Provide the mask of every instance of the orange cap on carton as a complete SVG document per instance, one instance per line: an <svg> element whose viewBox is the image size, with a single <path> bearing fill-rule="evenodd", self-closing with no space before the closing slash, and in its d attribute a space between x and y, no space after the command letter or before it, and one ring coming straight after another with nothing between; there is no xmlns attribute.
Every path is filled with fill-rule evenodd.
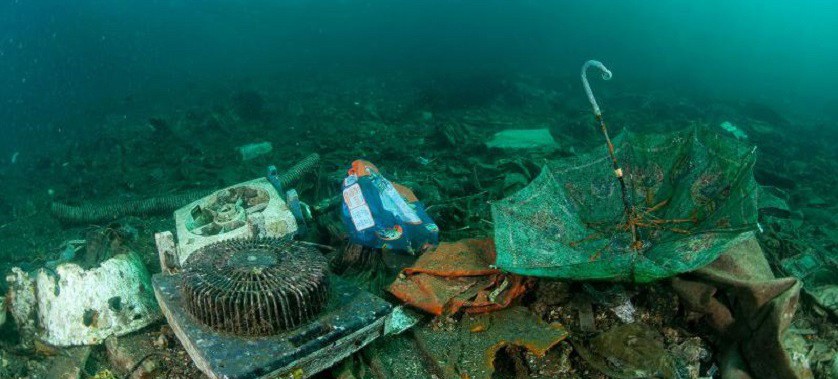
<svg viewBox="0 0 838 379"><path fill-rule="evenodd" d="M352 161L351 167L348 171L348 175L355 175L359 177L368 175L373 172L378 173L377 167L370 162L363 160L358 160Z"/></svg>

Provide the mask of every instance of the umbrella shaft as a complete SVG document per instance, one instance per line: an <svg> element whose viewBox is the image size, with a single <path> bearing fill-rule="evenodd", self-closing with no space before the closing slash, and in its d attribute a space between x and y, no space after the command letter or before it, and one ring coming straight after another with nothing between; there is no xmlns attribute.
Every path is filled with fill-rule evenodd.
<svg viewBox="0 0 838 379"><path fill-rule="evenodd" d="M605 122L600 114L596 114L596 118L599 122L602 133L604 136L606 141L609 154L612 162L612 166L621 188L621 193L627 222L631 224L632 241L637 243L637 233L636 228L633 222L633 218L634 210L628 198L628 191L625 182L622 170L619 165L615 152L614 146L610 139Z"/></svg>

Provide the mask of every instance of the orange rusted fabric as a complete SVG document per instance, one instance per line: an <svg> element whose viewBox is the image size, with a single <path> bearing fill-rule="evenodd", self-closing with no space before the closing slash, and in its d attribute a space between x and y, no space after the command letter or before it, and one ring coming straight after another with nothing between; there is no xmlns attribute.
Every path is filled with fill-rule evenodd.
<svg viewBox="0 0 838 379"><path fill-rule="evenodd" d="M413 266L405 269L389 288L389 292L408 304L435 315L456 313L461 310L467 313L480 313L494 311L507 307L517 298L525 293L530 283L528 279L515 275L509 275L491 267L495 257L494 242L490 239L479 240L468 239L450 243L444 242L434 249L422 255Z"/></svg>

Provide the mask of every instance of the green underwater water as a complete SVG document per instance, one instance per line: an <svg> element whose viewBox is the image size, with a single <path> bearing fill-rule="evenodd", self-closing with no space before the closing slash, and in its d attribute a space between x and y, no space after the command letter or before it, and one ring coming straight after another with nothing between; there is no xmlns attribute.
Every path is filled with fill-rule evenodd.
<svg viewBox="0 0 838 379"><path fill-rule="evenodd" d="M320 154L319 166L294 185L303 203L318 205L339 194L349 165L358 158L373 162L386 178L411 188L439 227L441 241L494 236L493 203L514 195L538 177L544 166L596 154L607 157L604 141L579 78L581 66L589 59L601 60L614 74L608 82L591 70L588 76L612 138L624 130L640 136L697 130L756 149L753 173L764 200L754 230L774 276L800 278L804 292L792 326L808 339L802 346L816 377L827 377L835 364L836 281L838 270L838 183L834 174L838 139L838 5L828 1L590 1L223 1L74 2L9 0L0 5L0 273L5 277L14 266L29 272L55 264L67 254L67 241L86 240L101 243L76 258L92 266L111 255L110 242L135 252L153 274L161 270L153 234L175 228L170 202L184 203L215 190L264 176L269 164L284 170L312 154ZM54 358L68 355L43 348L19 347L20 335L11 318L0 326L0 377L44 377ZM168 347L147 348L173 370L156 370L152 377L200 375L162 320L140 332L149 341L164 337ZM398 272L386 263L364 255L339 271L378 295ZM305 240L342 252L346 243L339 212L322 212L309 223ZM664 297L654 284L637 290L657 293L640 302L658 329L672 326L711 341L705 329L664 315ZM544 300L543 280L521 301L546 321L569 323L576 318L538 307L562 307ZM108 369L123 375L102 346L93 349L81 372L82 377ZM568 344L560 346L573 370L556 372L565 377L585 377L586 367ZM60 214L55 203L110 217L82 218ZM272 148L251 158L242 155L242 146L268 142ZM368 351L392 352L416 342L380 342ZM515 372L515 361L497 361L500 373ZM576 184L596 193L598 182ZM352 363L369 365L369 356ZM10 287L0 279L0 294Z"/></svg>

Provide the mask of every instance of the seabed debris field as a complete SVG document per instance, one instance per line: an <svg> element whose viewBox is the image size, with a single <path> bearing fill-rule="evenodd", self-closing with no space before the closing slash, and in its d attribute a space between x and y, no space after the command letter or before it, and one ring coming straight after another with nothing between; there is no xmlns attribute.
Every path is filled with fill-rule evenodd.
<svg viewBox="0 0 838 379"><path fill-rule="evenodd" d="M668 3L448 3L298 1L277 3L155 2L143 5L45 2L0 4L1 105L0 184L0 378L336 378L340 379L431 378L838 378L838 197L835 166L838 161L837 50L836 8L814 1L795 6L746 2Z"/></svg>

